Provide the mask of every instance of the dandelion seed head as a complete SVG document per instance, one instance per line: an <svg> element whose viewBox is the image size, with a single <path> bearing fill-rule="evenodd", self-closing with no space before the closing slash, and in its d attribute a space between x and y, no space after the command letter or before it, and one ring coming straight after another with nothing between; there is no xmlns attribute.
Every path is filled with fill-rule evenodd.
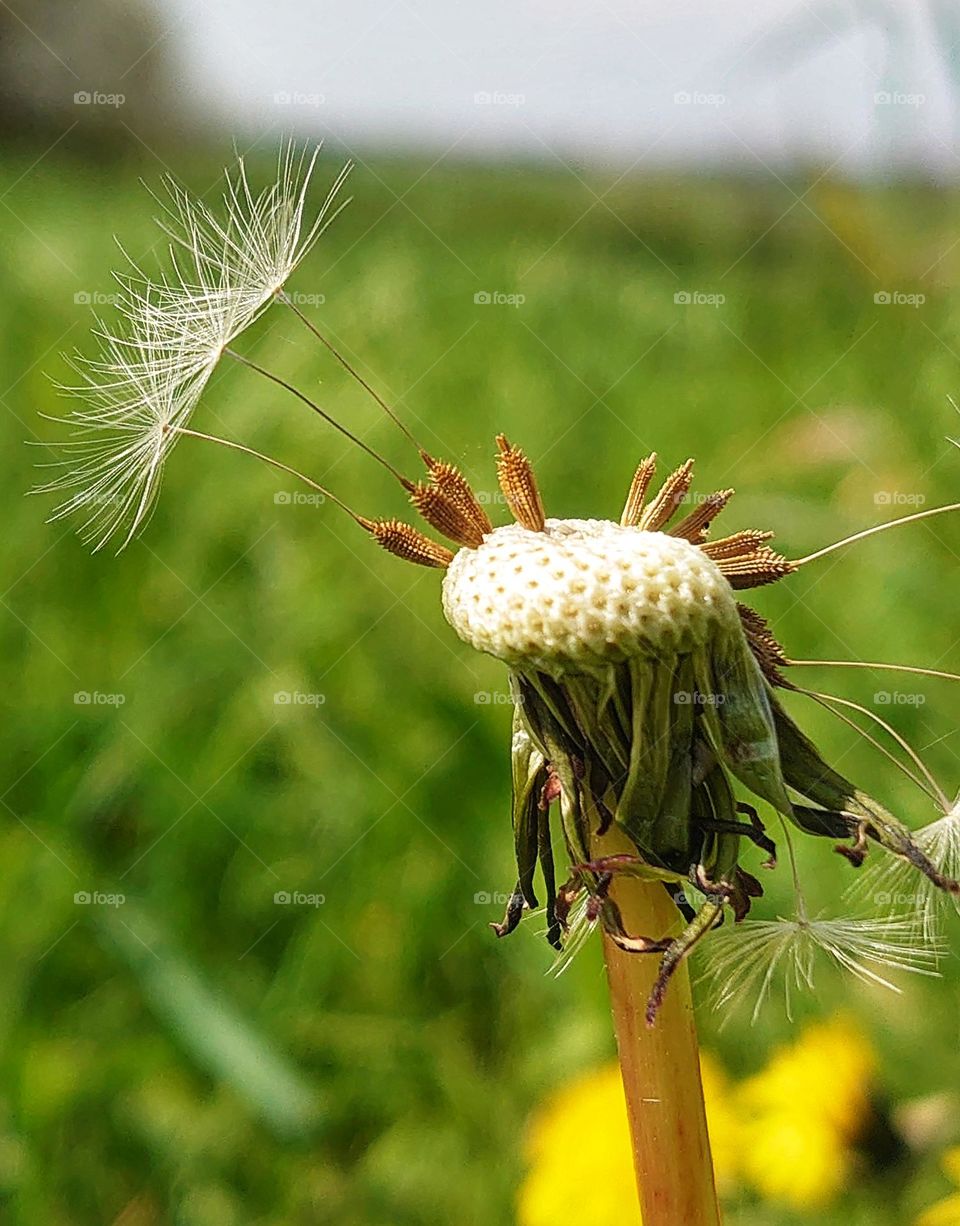
<svg viewBox="0 0 960 1226"><path fill-rule="evenodd" d="M510 663L573 670L623 660L638 655L653 657L691 651L723 628L739 626L733 595L717 564L684 539L601 520L548 519L542 531L532 531L518 523L494 529L478 547L460 550L445 575L443 597L446 617L463 640Z"/></svg>

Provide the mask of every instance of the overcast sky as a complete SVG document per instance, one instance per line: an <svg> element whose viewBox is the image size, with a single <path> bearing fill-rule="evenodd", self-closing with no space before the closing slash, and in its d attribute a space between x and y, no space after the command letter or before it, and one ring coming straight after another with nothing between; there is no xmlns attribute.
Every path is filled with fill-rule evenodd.
<svg viewBox="0 0 960 1226"><path fill-rule="evenodd" d="M774 162L799 154L851 170L870 169L903 157L949 175L960 171L954 138L958 104L960 8L955 0L765 0L684 0L638 3L555 0L486 0L481 4L444 0L161 0L170 21L169 39L184 63L184 84L213 116L237 128L294 130L372 144L415 144L445 150L593 157L600 161L660 163L678 160Z"/></svg>

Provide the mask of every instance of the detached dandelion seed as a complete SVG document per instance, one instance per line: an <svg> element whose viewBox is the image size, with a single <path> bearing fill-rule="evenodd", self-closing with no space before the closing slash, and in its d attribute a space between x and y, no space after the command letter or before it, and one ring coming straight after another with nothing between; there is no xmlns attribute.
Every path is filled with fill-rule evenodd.
<svg viewBox="0 0 960 1226"><path fill-rule="evenodd" d="M933 942L918 946L915 925L907 919L881 919L819 916L811 919L801 913L771 921L747 921L739 928L718 932L705 947L707 966L705 978L712 990L712 1006L728 1015L731 1006L752 1003L751 1020L756 1021L775 984L782 981L788 1017L792 1020L794 995L813 991L818 955L858 979L899 993L902 989L886 976L897 971L936 975L938 962L946 950Z"/></svg>
<svg viewBox="0 0 960 1226"><path fill-rule="evenodd" d="M292 143L280 150L278 180L254 196L242 159L233 178L227 172L223 220L169 178L162 224L171 241L173 274L153 281L131 260L132 272L115 274L123 289L118 324L112 328L99 321L94 331L100 350L94 358L75 353L69 360L81 383L59 389L85 403L63 420L74 432L60 447L64 457L52 465L64 471L57 477L34 492L70 492L50 518L80 514L80 535L97 551L115 537L122 551L144 525L155 502L165 460L180 437L221 357L228 353L293 394L388 469L407 488L413 488L396 469L297 388L230 350L229 345L278 299L287 280L339 210L332 209L351 167L343 167L309 226L303 228L307 193L319 152L297 154ZM310 478L249 448L245 449L320 489ZM237 443L194 431L193 436L243 450ZM345 508L358 523L373 524ZM324 490L337 506L341 500Z"/></svg>

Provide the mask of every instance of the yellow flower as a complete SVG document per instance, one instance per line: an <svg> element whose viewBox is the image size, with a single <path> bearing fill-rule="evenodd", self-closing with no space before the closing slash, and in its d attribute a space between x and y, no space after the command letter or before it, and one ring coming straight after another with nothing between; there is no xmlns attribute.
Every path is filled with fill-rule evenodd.
<svg viewBox="0 0 960 1226"><path fill-rule="evenodd" d="M927 1209L916 1219L915 1226L960 1226L960 1191L949 1196ZM954 1147L945 1153L942 1159L942 1167L950 1180L960 1186L960 1147Z"/></svg>
<svg viewBox="0 0 960 1226"><path fill-rule="evenodd" d="M521 1226L554 1226L568 1217L575 1202L578 1226L640 1226L630 1137L619 1066L614 1062L582 1075L555 1092L533 1116L525 1148L529 1169L518 1198L518 1221ZM738 1148L736 1122L728 1104L728 1082L722 1069L710 1056L701 1057L707 1117L715 1166L720 1187L732 1185Z"/></svg>
<svg viewBox="0 0 960 1226"><path fill-rule="evenodd" d="M818 1119L846 1141L856 1138L870 1114L870 1090L877 1060L868 1040L850 1016L842 1014L806 1027L797 1041L776 1051L764 1070L742 1084L738 1097L743 1108L753 1115L785 1109L808 1118Z"/></svg>
<svg viewBox="0 0 960 1226"><path fill-rule="evenodd" d="M764 1069L741 1085L736 1097L743 1133L743 1167L746 1180L766 1198L781 1200L801 1209L822 1206L843 1188L854 1162L853 1146L872 1113L870 1089L876 1060L868 1041L851 1018L841 1015L807 1028L796 1042L777 1051Z"/></svg>
<svg viewBox="0 0 960 1226"><path fill-rule="evenodd" d="M578 1226L612 1226L616 1223L640 1223L631 1147L623 1090L618 1063L612 1063L576 1079L553 1094L535 1115L529 1131L526 1154L531 1169L519 1192L518 1215L519 1226L554 1226L568 1217L575 1203Z"/></svg>
<svg viewBox="0 0 960 1226"><path fill-rule="evenodd" d="M844 1187L850 1166L850 1153L842 1147L833 1131L810 1116L794 1115L787 1107L780 1111L759 1116L752 1124L745 1125L743 1164L745 1177L766 1199L782 1201L800 1209L818 1208L828 1203Z"/></svg>

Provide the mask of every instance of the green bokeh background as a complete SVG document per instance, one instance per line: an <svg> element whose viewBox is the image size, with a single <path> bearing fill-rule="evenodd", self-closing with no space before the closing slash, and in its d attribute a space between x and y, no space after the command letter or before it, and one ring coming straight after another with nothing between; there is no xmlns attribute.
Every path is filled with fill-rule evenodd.
<svg viewBox="0 0 960 1226"><path fill-rule="evenodd" d="M458 643L439 612L439 575L384 556L334 507L275 502L292 484L254 461L187 439L171 458L159 507L144 535L119 557L87 554L64 524L44 524L51 500L23 498L47 452L23 444L59 435L38 413L61 411L49 378L67 376L59 350L87 347L91 312L75 295L111 294L115 231L135 256L157 245L151 203L136 176L157 184L159 166L93 165L53 154L35 167L11 154L0 168L0 371L5 543L0 632L5 663L0 915L4 970L0 1004L0 1188L4 1222L75 1224L511 1223L527 1114L554 1086L613 1053L599 950L590 947L558 981L536 918L500 944L487 929L513 879L508 810L510 717L503 668ZM666 466L697 456L700 491L736 484L727 526L771 526L794 557L882 518L957 497L960 455L946 440L960 425L947 397L958 390L956 194L923 186L858 188L810 173L787 181L554 174L538 166L486 167L377 159L355 171L350 204L289 286L326 301L308 310L394 402L428 449L460 462L478 490L494 500L493 434L503 429L533 457L550 514L616 517L638 457L656 448ZM755 597L795 656L889 659L960 670L956 597L960 525L943 517L852 548ZM402 497L384 473L296 403L247 370L223 364L193 424L246 441L304 469L367 514L404 514ZM823 974L793 1023L843 1006L856 1012L881 1054L883 1086L893 1102L957 1089L959 973L951 956L939 981L911 979L900 997ZM277 308L240 342L245 351L306 389L411 472L411 450L292 315ZM925 696L884 706L952 795L960 777L955 695L947 683L868 672L810 673L802 679L873 705L877 691ZM863 1178L821 1223L899 1223L946 1191L930 1151ZM801 698L789 704L832 757L916 825L935 816L928 801L846 727ZM736 1074L754 1070L793 1029L775 1000L754 1027L701 1010L703 1040ZM851 870L819 842L799 851L812 907L837 914ZM727 1206L730 1226L814 1220L746 1200ZM210 191L220 163L192 157L178 169L195 191ZM778 872L758 913L772 917L790 905L786 871ZM921 307L875 304L878 291L925 294ZM679 291L725 295L718 307L675 304ZM478 291L525 295L521 306L475 304ZM75 903L78 891L124 895L121 906ZM324 895L318 906L275 903L280 891ZM123 695L122 705L75 702L79 692ZM322 695L313 705L275 702L277 692ZM327 156L315 187L318 202L337 161Z"/></svg>

